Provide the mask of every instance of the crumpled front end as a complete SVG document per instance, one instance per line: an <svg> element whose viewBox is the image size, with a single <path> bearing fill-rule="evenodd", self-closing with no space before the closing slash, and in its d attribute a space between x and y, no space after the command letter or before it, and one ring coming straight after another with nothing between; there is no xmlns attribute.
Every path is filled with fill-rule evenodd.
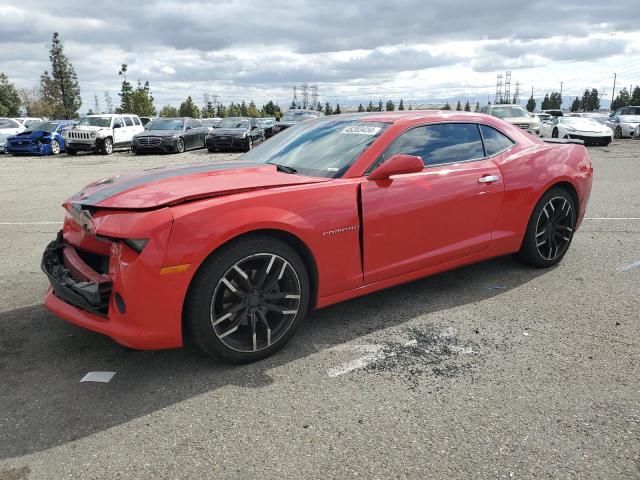
<svg viewBox="0 0 640 480"><path fill-rule="evenodd" d="M63 228L55 240L48 245L43 255L42 268L48 277L51 285L46 295L45 304L54 314L74 324L109 336L122 345L138 349L156 349L180 347L182 343L181 312L190 277L186 267L167 269L164 260L173 219L169 208L150 211L90 211L78 205L65 205L68 211Z"/></svg>
<svg viewBox="0 0 640 480"><path fill-rule="evenodd" d="M7 153L16 154L41 155L51 155L51 148L50 144L53 138L49 135L42 135L38 136L30 135L17 135L6 140L5 148Z"/></svg>

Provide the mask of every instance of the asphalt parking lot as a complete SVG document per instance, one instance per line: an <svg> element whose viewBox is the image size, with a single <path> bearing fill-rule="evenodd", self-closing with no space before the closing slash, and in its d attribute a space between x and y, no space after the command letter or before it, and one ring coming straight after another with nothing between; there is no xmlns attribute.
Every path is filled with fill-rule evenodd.
<svg viewBox="0 0 640 480"><path fill-rule="evenodd" d="M246 366L219 365L191 349L140 353L120 347L108 338L71 326L47 313L41 305L47 281L39 269L40 254L59 228L62 201L90 181L119 172L170 164L234 158L235 154L211 154L202 150L177 156L89 155L48 158L0 157L0 479L131 478L417 479L640 478L640 141L617 140L607 148L590 148L595 168L595 180L587 217L561 265L546 271L527 269L506 256L340 304L313 313L284 350L269 359ZM110 383L79 383L89 371L116 371Z"/></svg>

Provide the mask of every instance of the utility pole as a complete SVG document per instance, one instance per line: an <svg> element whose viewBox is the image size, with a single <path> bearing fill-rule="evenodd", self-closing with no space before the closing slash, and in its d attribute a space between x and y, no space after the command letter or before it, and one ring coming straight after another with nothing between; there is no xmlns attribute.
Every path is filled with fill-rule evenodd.
<svg viewBox="0 0 640 480"><path fill-rule="evenodd" d="M613 89L612 94L611 101L613 102L615 99L615 91L616 85L617 73L614 73Z"/></svg>

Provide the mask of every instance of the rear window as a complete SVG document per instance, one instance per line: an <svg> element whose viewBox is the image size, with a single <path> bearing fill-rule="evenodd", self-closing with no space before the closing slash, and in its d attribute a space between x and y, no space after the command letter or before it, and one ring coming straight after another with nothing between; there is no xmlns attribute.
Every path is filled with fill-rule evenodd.
<svg viewBox="0 0 640 480"><path fill-rule="evenodd" d="M0 128L20 128L21 126L19 123L9 119L4 118L6 119L0 119Z"/></svg>
<svg viewBox="0 0 640 480"><path fill-rule="evenodd" d="M134 124L139 126L140 124L141 126L141 122L139 118L137 117L132 117Z"/></svg>

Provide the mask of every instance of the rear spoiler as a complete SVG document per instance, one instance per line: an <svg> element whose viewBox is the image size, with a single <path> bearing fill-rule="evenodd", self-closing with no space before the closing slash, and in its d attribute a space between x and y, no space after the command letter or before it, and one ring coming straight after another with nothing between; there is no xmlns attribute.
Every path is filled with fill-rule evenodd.
<svg viewBox="0 0 640 480"><path fill-rule="evenodd" d="M570 139L548 138L542 138L542 139L545 143L558 144L577 144L584 145L584 141L579 139Z"/></svg>

